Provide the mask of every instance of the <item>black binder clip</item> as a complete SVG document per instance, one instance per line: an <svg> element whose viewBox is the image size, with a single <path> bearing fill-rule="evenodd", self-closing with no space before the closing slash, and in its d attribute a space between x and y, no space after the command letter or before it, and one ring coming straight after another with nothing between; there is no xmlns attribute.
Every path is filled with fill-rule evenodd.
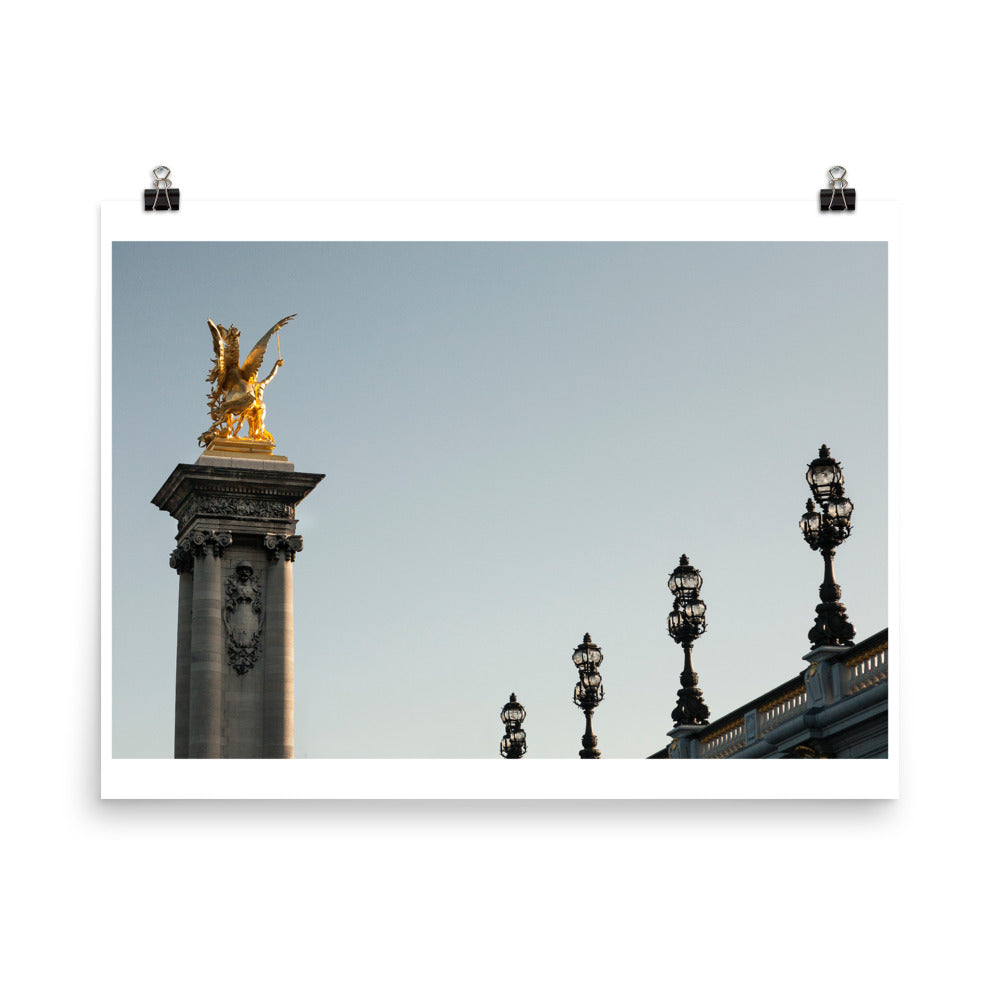
<svg viewBox="0 0 1000 1000"><path fill-rule="evenodd" d="M855 189L846 187L846 168L839 166L834 166L827 171L830 179L830 187L820 191L820 211L855 211Z"/></svg>
<svg viewBox="0 0 1000 1000"><path fill-rule="evenodd" d="M180 189L173 189L169 179L170 169L164 166L157 166L152 172L155 185L154 189L144 189L144 211L179 211Z"/></svg>

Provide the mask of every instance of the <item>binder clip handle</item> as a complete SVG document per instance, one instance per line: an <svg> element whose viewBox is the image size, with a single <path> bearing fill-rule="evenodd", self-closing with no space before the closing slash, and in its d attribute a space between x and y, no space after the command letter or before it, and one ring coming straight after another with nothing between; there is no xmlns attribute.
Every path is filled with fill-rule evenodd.
<svg viewBox="0 0 1000 1000"><path fill-rule="evenodd" d="M167 167L161 165L154 168L152 172L155 187L144 190L144 210L149 211L179 211L179 203L180 193L179 189L172 189L172 183L169 178L171 170ZM163 199L161 204L161 193Z"/></svg>
<svg viewBox="0 0 1000 1000"><path fill-rule="evenodd" d="M830 168L827 172L829 179L829 190L825 189L820 192L820 211L855 211L856 192L854 188L848 188L846 180L847 171L845 167L837 165ZM837 200L839 196L839 204Z"/></svg>

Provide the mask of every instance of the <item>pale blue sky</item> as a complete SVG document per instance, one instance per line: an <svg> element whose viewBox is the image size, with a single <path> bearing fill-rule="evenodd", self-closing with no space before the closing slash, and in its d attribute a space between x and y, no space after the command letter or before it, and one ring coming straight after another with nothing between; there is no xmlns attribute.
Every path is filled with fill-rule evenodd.
<svg viewBox="0 0 1000 1000"><path fill-rule="evenodd" d="M240 326L249 345L283 315L299 313L280 337L285 366L268 390L268 427L297 470L327 474L298 510L305 549L295 562L296 754L311 757L495 757L502 731L498 712L513 689L526 708L529 757L574 757L579 749L584 717L570 700L576 677L569 655L587 630L603 649L606 698L594 720L605 757L645 757L665 744L683 658L666 632L667 579L682 550L703 573L709 628L694 648L694 666L714 719L800 671L822 576L822 560L805 545L796 526L808 495L804 469L824 441L843 465L856 528L837 556L837 575L860 639L887 625L887 256L885 243L362 243L115 243L113 262L113 754L120 757L170 757L172 744L177 578L167 563L176 523L148 502L176 464L198 458L197 437L208 425L204 394L212 347L206 319Z"/></svg>

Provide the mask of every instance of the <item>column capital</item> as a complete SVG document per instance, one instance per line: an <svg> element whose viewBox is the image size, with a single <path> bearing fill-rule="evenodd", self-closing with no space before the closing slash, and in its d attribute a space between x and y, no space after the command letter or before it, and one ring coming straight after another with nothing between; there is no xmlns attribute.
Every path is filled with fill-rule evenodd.
<svg viewBox="0 0 1000 1000"><path fill-rule="evenodd" d="M207 531L197 530L191 532L180 544L179 548L182 552L187 553L192 557L204 558L210 553L220 558L225 549L232 544L233 539L231 533L223 531Z"/></svg>
<svg viewBox="0 0 1000 1000"><path fill-rule="evenodd" d="M296 553L303 550L303 538L299 535L283 535L270 533L264 536L264 545L269 561L275 562L284 557L285 561L294 561Z"/></svg>
<svg viewBox="0 0 1000 1000"><path fill-rule="evenodd" d="M170 553L169 560L169 565L180 575L193 572L193 556L190 550L186 550L179 545Z"/></svg>

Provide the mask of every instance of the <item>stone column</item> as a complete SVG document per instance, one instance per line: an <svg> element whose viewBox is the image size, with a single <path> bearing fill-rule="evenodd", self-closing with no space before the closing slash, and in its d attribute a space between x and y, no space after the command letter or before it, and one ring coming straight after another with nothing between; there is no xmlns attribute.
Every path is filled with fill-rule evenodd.
<svg viewBox="0 0 1000 1000"><path fill-rule="evenodd" d="M174 758L185 758L189 756L190 665L191 647L191 615L193 592L193 556L178 547L170 555L170 565L178 572L179 584L176 664Z"/></svg>
<svg viewBox="0 0 1000 1000"><path fill-rule="evenodd" d="M293 610L294 604L292 563L303 546L302 536L269 534L263 539L269 562L267 574L265 617L267 624L264 637L264 704L262 757L292 759L294 752L294 633Z"/></svg>
<svg viewBox="0 0 1000 1000"><path fill-rule="evenodd" d="M296 507L324 477L318 474L296 472L288 459L267 452L251 457L241 452L246 442L238 439L207 451L193 464L178 464L152 500L155 505L176 519L178 547L170 563L178 570L185 559L191 567L182 574L179 593L175 757L243 758L254 757L292 758L294 750L294 652L292 563L303 541L296 533ZM238 581L243 566L246 580Z"/></svg>
<svg viewBox="0 0 1000 1000"><path fill-rule="evenodd" d="M194 531L185 542L194 556L194 572L191 617L190 700L189 719L189 756L199 758L221 758L221 678L224 661L222 606L221 557L225 547L232 543L229 533Z"/></svg>

